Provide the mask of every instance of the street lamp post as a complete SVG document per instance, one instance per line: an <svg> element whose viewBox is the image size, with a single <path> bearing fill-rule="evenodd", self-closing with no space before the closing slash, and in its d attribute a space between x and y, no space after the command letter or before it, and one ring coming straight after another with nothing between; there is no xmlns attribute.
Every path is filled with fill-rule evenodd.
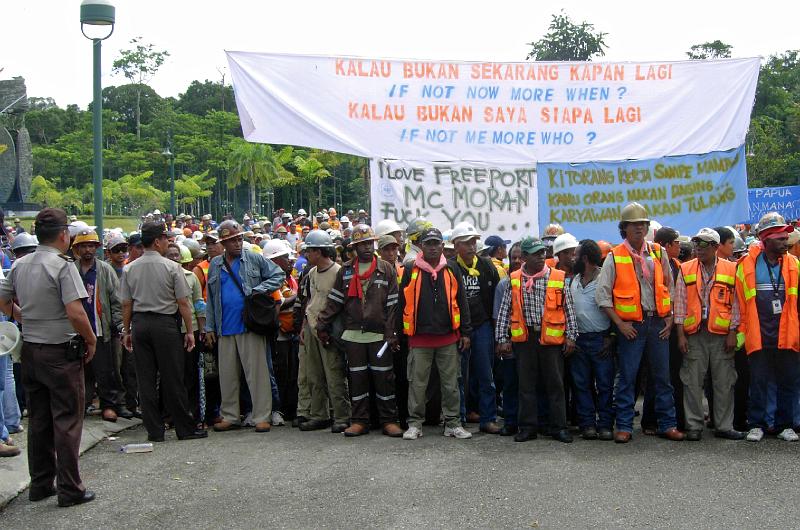
<svg viewBox="0 0 800 530"><path fill-rule="evenodd" d="M169 167L171 187L170 190L170 213L174 216L176 215L175 192L175 184L174 161L175 156L171 149L172 147L172 143L171 134L168 134L167 146L162 153L169 161Z"/></svg>
<svg viewBox="0 0 800 530"><path fill-rule="evenodd" d="M94 210L95 223L99 237L103 240L103 208L102 185L102 107L101 64L101 42L113 34L115 19L115 8L109 0L82 0L80 7L81 33L93 42L93 158ZM86 34L85 26L92 26L109 27L110 29L105 36L90 36ZM98 249L98 254L102 255L103 249L102 244Z"/></svg>

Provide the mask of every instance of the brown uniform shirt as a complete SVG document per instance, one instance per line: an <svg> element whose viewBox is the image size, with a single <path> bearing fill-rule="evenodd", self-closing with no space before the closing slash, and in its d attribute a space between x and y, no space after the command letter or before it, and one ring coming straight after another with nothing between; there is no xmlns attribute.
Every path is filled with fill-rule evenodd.
<svg viewBox="0 0 800 530"><path fill-rule="evenodd" d="M120 283L120 298L123 302L133 300L133 312L147 312L172 315L178 312L177 300L191 296L191 290L180 265L163 257L157 252L148 250L139 258L126 266L126 270Z"/></svg>
<svg viewBox="0 0 800 530"><path fill-rule="evenodd" d="M0 298L7 299L17 297L21 310L23 322L23 335L26 342L45 344L60 344L68 341L77 334L67 316L65 305L71 302L88 297L84 285L76 268L69 259L61 255L58 249L45 245L40 245L35 252L15 261L7 277L0 281Z"/></svg>

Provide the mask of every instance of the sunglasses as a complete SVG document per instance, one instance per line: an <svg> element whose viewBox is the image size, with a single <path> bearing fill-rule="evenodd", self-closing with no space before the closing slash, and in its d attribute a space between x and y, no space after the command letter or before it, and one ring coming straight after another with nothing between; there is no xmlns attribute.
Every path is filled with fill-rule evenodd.
<svg viewBox="0 0 800 530"><path fill-rule="evenodd" d="M712 245L712 243L704 240L693 240L692 242L694 246L694 247L704 249Z"/></svg>
<svg viewBox="0 0 800 530"><path fill-rule="evenodd" d="M126 247L115 247L110 250L111 253L124 253L128 251L128 248Z"/></svg>

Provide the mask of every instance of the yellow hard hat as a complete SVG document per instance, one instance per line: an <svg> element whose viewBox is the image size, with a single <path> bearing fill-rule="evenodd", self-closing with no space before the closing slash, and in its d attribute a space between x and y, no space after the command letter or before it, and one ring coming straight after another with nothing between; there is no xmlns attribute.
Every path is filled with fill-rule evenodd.
<svg viewBox="0 0 800 530"><path fill-rule="evenodd" d="M100 244L99 238L97 234L94 230L81 230L77 235L72 245L76 246L82 243L93 243L99 246Z"/></svg>
<svg viewBox="0 0 800 530"><path fill-rule="evenodd" d="M650 222L646 208L638 202L632 202L623 207L621 214L621 222Z"/></svg>

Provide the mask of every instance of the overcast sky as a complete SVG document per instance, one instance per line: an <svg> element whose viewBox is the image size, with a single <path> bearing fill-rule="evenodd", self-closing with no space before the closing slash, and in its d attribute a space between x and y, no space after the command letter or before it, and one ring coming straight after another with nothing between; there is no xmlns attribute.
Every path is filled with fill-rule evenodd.
<svg viewBox="0 0 800 530"><path fill-rule="evenodd" d="M172 54L150 84L161 96L178 96L192 80L219 79L222 68L229 83L224 50L236 50L421 59L523 61L528 50L526 44L545 34L551 15L563 8L576 22L588 21L607 34L607 60L682 60L690 45L718 39L733 46L735 57L764 56L800 47L797 31L800 9L799 1L720 2L704 0L659 2L603 1L405 0L401 2L336 0L278 1L250 0L114 0L118 11L115 33L103 43L103 86L124 84L125 78L112 75L111 66L120 49L128 48L130 39L139 36ZM80 33L79 0L7 0L0 4L0 69L0 80L18 75L26 78L29 96L53 97L61 107L74 102L85 108L92 98L92 46Z"/></svg>

